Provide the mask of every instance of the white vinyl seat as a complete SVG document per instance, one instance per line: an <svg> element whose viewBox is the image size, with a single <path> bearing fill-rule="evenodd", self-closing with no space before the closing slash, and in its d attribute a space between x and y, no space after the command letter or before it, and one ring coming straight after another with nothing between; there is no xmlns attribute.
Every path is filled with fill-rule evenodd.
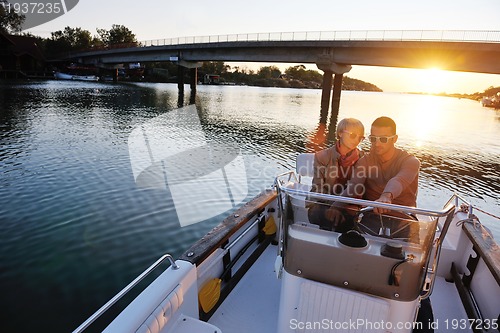
<svg viewBox="0 0 500 333"><path fill-rule="evenodd" d="M314 153L302 153L297 156L296 161L296 173L299 178L299 183L301 184L300 189L309 190L312 180L314 173Z"/></svg>
<svg viewBox="0 0 500 333"><path fill-rule="evenodd" d="M299 182L292 184L293 188L298 190L305 191L310 191L312 182L312 178L314 174L314 153L302 153L297 156L296 161L296 173L298 177ZM295 216L295 221L308 224L309 220L307 214L307 209L305 206L305 200L303 196L292 197L292 204Z"/></svg>

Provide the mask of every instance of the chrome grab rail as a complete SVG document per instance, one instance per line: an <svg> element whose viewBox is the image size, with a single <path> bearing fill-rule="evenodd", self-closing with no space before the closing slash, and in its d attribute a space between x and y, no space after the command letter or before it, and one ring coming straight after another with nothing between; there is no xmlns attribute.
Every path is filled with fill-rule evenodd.
<svg viewBox="0 0 500 333"><path fill-rule="evenodd" d="M280 191L291 194L295 194L300 196L304 196L308 198L319 199L357 205L371 207L384 208L396 211L402 211L415 214L420 214L435 217L442 217L448 215L456 206L450 202L441 210L432 210L406 206L379 202L347 197L306 191L287 188L280 186Z"/></svg>
<svg viewBox="0 0 500 333"><path fill-rule="evenodd" d="M167 259L171 265L172 269L176 270L180 268L175 262L173 258L170 254L166 254L161 257L144 271L130 283L111 299L98 310L90 317L77 328L72 333L79 333L83 331L103 314L113 305L119 300L147 276L155 269Z"/></svg>

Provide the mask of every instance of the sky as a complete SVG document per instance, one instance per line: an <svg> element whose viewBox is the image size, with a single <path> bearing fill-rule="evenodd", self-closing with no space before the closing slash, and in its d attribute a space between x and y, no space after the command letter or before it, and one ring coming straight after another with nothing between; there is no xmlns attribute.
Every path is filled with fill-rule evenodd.
<svg viewBox="0 0 500 333"><path fill-rule="evenodd" d="M276 32L367 30L475 30L500 31L500 0L422 0L416 1L394 0L349 0L345 1L325 0L320 1L274 0L254 0L246 2L223 0L191 0L187 1L151 0L144 1L116 0L80 0L76 6L65 14L47 23L27 30L36 36L49 37L51 32L62 30L68 26L74 28L80 27L97 36L96 28L111 29L113 24L124 25L134 33L138 41L179 37ZM500 75L427 70L358 66L354 66L347 76L369 82L388 92L425 92L468 93L481 92L492 86L500 86ZM244 64L248 69L258 70L261 66L276 65L282 70L294 64L275 64L250 63ZM313 65L306 65L308 69L318 69ZM232 66L243 64L227 63Z"/></svg>

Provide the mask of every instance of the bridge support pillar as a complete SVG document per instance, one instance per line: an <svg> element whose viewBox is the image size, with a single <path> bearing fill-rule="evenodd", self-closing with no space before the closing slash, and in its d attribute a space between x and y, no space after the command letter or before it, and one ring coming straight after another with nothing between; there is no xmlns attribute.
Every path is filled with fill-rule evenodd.
<svg viewBox="0 0 500 333"><path fill-rule="evenodd" d="M194 104L195 102L197 86L198 78L197 68L193 68L189 71L191 71L191 77L190 75L191 83L190 81L191 87L190 100L189 104Z"/></svg>
<svg viewBox="0 0 500 333"><path fill-rule="evenodd" d="M190 83L191 93L193 96L193 91L195 95L196 94L197 80L198 82L197 72L197 68L191 68L190 71Z"/></svg>
<svg viewBox="0 0 500 333"><path fill-rule="evenodd" d="M178 87L179 93L184 93L184 73L185 71L183 66L178 66L178 73L177 77L178 81Z"/></svg>
<svg viewBox="0 0 500 333"><path fill-rule="evenodd" d="M177 60L178 70L178 83L179 95L183 96L184 92L184 76L185 68L188 68L190 71L190 87L191 91L190 98L190 104L194 103L198 78L197 73L197 68L202 66L202 62L191 62L183 60Z"/></svg>
<svg viewBox="0 0 500 333"><path fill-rule="evenodd" d="M331 106L331 111L328 134L329 132L329 139L333 140L336 137L332 134L336 131L336 125L338 120L338 116L340 105L341 91L343 79L343 74L335 74L334 78L333 89L333 94Z"/></svg>
<svg viewBox="0 0 500 333"><path fill-rule="evenodd" d="M333 73L330 71L325 71L323 75L322 91L321 100L320 119L320 123L325 124L327 119L330 103L331 92L333 80Z"/></svg>
<svg viewBox="0 0 500 333"><path fill-rule="evenodd" d="M326 124L326 121L328 113L329 103L332 86L332 75L335 74L333 81L333 97L331 103L331 111L329 129L328 134L330 139L334 139L335 135L335 129L338 117L340 102L343 77L343 74L349 72L353 66L349 65L346 65L329 62L323 63L324 62L316 64L318 68L324 72L323 78L320 123Z"/></svg>

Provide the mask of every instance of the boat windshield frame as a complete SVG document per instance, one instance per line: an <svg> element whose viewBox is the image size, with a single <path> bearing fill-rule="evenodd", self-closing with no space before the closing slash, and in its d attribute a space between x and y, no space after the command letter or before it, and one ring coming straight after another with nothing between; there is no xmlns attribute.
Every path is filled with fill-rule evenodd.
<svg viewBox="0 0 500 333"><path fill-rule="evenodd" d="M295 171L290 171L279 174L275 177L274 186L276 188L280 219L278 230L278 256L281 257L283 265L285 254L286 242L288 231L288 223L285 216L285 204L283 201L285 195L296 196L302 196L307 199L320 200L331 202L336 201L344 204L386 209L407 214L421 215L435 218L436 226L440 228L438 238L433 234L434 241L431 241L425 266L425 270L430 280L429 288L419 297L422 299L429 297L433 289L442 245L447 232L455 214L458 199L455 194L446 202L443 209L439 210L426 209L400 205L384 203L362 199L313 192L306 190L291 187L295 184L302 184ZM436 219L443 217L445 219L444 223L438 226ZM420 221L419 219L418 223L428 223L432 221ZM431 258L433 252L433 258Z"/></svg>
<svg viewBox="0 0 500 333"><path fill-rule="evenodd" d="M446 203L443 209L439 210L426 209L408 206L393 204L379 202L343 196L320 193L285 187L289 184L293 177L297 183L300 183L296 174L294 171L289 171L281 174L276 177L274 183L278 191L289 194L293 194L303 196L308 199L312 199L323 200L332 202L334 201L342 203L362 206L387 209L399 212L425 215L432 217L443 217L448 215L455 210L455 206L451 200ZM281 178L285 176L289 176L289 179L284 183Z"/></svg>

